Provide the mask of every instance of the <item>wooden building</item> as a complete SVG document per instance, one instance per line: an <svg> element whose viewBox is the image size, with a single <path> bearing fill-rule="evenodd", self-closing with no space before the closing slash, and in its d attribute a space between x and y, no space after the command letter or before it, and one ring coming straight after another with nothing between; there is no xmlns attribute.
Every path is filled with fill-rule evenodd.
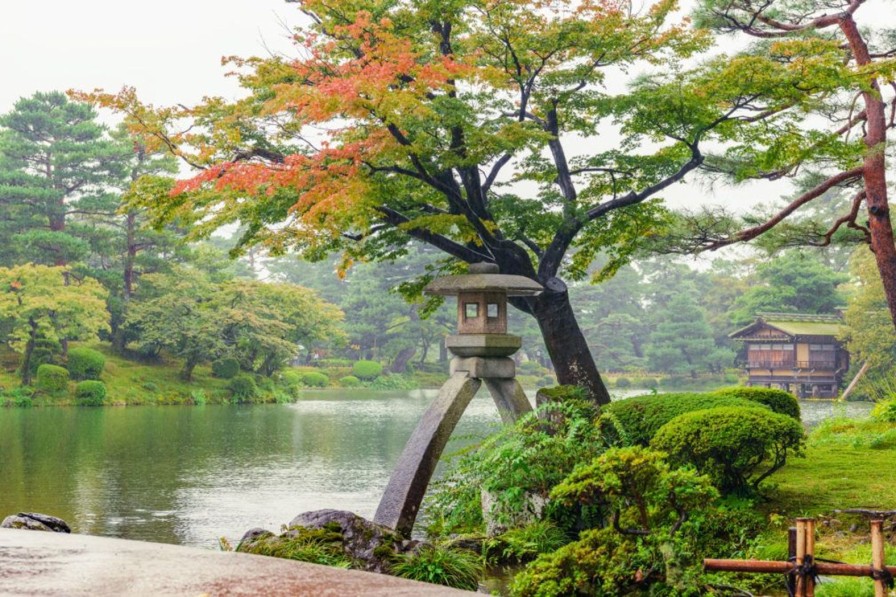
<svg viewBox="0 0 896 597"><path fill-rule="evenodd" d="M759 313L755 322L731 334L731 338L743 341L749 386L766 387L783 389L801 397L831 398L837 396L839 386L849 367L849 355L837 338L843 327L842 319L836 315L815 315L788 313Z"/></svg>

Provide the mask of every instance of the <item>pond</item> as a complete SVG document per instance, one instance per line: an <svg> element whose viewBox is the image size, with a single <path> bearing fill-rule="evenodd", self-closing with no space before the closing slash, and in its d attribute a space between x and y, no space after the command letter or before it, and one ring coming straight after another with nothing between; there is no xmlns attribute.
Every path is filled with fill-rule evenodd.
<svg viewBox="0 0 896 597"><path fill-rule="evenodd" d="M369 518L373 515L392 468L419 417L436 392L427 390L410 392L309 392L299 403L287 405L109 408L0 409L0 517L20 511L44 512L68 520L75 532L214 548L222 535L235 542L248 528L261 527L276 531L298 513L323 508L347 509ZM483 390L471 403L448 450L492 432L500 423L490 396ZM803 401L804 418L811 424L831 415L861 416L871 405L859 403L836 405L829 401Z"/></svg>

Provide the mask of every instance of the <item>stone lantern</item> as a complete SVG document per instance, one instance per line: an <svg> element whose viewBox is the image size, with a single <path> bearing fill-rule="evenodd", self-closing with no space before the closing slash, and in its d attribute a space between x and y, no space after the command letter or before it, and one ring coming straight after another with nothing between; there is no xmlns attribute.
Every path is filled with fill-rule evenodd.
<svg viewBox="0 0 896 597"><path fill-rule="evenodd" d="M392 474L373 520L409 536L428 484L441 454L462 414L483 382L488 388L505 423L512 423L521 415L531 410L531 405L515 377L515 362L509 357L521 347L521 337L507 333L507 297L535 296L543 290L542 286L526 277L500 274L497 265L486 263L471 264L468 274L438 278L423 289L425 294L457 297L457 334L447 336L445 346L454 355L450 365L450 377L421 419L406 446Z"/></svg>

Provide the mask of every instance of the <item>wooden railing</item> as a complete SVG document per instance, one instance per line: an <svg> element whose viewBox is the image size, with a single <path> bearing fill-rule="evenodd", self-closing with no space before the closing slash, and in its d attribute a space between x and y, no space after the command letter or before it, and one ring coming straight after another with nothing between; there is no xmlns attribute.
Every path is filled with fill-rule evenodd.
<svg viewBox="0 0 896 597"><path fill-rule="evenodd" d="M784 359L780 360L752 360L748 362L747 368L754 369L783 369L787 368L796 369L808 369L831 370L836 369L836 362L829 360L819 360L799 361L792 359Z"/></svg>

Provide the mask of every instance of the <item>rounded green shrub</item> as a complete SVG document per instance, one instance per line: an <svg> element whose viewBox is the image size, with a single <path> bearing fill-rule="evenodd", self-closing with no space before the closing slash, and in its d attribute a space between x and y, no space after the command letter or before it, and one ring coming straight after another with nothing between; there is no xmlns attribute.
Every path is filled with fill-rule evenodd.
<svg viewBox="0 0 896 597"><path fill-rule="evenodd" d="M288 388L295 389L302 383L302 375L300 372L293 370L285 370L280 373L280 383Z"/></svg>
<svg viewBox="0 0 896 597"><path fill-rule="evenodd" d="M679 415L694 411L726 406L739 407L755 407L760 405L745 399L732 396L723 396L707 393L670 393L666 394L652 394L637 396L613 402L603 407L598 425L603 435L609 439L625 445L648 445L656 432L664 425Z"/></svg>
<svg viewBox="0 0 896 597"><path fill-rule="evenodd" d="M354 376L350 375L349 376L345 376L339 379L339 384L344 387L356 387L360 386L361 382L359 378Z"/></svg>
<svg viewBox="0 0 896 597"><path fill-rule="evenodd" d="M380 376L383 371L383 367L381 363L375 361L365 360L359 360L354 363L352 367L352 375L363 380L372 380Z"/></svg>
<svg viewBox="0 0 896 597"><path fill-rule="evenodd" d="M212 362L211 367L213 376L222 379L231 379L238 375L240 371L240 365L237 359L230 357L225 357Z"/></svg>
<svg viewBox="0 0 896 597"><path fill-rule="evenodd" d="M78 383L76 387L75 394L76 404L83 406L102 406L104 400L106 396L106 387L101 381L93 380L86 380Z"/></svg>
<svg viewBox="0 0 896 597"><path fill-rule="evenodd" d="M627 388L632 386L631 382L628 378L624 377L619 377L616 381L616 387L619 388Z"/></svg>
<svg viewBox="0 0 896 597"><path fill-rule="evenodd" d="M329 377L323 373L314 371L302 374L301 379L302 384L311 387L326 387L329 383Z"/></svg>
<svg viewBox="0 0 896 597"><path fill-rule="evenodd" d="M773 412L790 416L798 421L802 420L799 403L795 396L783 390L766 388L736 386L713 391L712 394L722 396L732 396L749 400L768 406Z"/></svg>
<svg viewBox="0 0 896 597"><path fill-rule="evenodd" d="M802 426L790 416L774 413L762 407L721 407L687 413L673 419L659 429L650 444L652 448L666 452L672 465L693 465L700 473L708 475L722 492L729 494L746 494L756 490L762 481L784 465L788 455L802 455L804 436Z"/></svg>
<svg viewBox="0 0 896 597"><path fill-rule="evenodd" d="M254 400L258 394L258 388L256 383L254 377L248 374L239 374L231 379L227 387L231 391L233 399L238 402L250 402Z"/></svg>
<svg viewBox="0 0 896 597"><path fill-rule="evenodd" d="M69 371L60 366L49 364L41 364L37 369L36 385L38 389L48 392L58 392L66 390L70 375Z"/></svg>
<svg viewBox="0 0 896 597"><path fill-rule="evenodd" d="M78 380L98 380L105 366L105 357L101 352L85 347L78 347L69 350L67 360L67 367L73 379Z"/></svg>

